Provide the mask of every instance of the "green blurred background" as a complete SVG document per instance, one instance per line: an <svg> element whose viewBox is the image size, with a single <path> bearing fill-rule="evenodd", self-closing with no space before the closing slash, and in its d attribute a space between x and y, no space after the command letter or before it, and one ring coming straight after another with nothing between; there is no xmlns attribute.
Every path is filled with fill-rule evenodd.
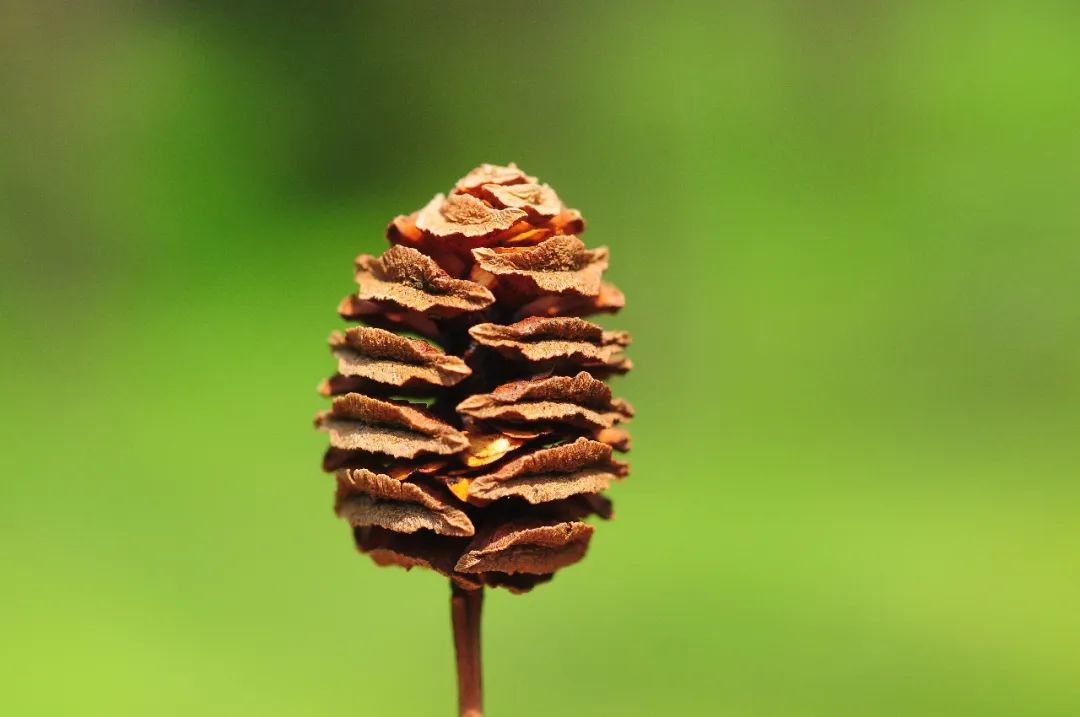
<svg viewBox="0 0 1080 717"><path fill-rule="evenodd" d="M633 331L635 371L615 386L636 405L632 478L614 490L619 519L599 529L587 560L526 597L490 594L485 621L487 699L491 715L1028 716L1080 714L1080 82L1080 8L1074 2L436 3L0 3L0 392L5 406L0 457L0 713L7 715L451 715L455 703L445 581L432 574L378 569L352 551L347 528L331 516L331 481L317 469L325 438L311 429L316 384L333 366L324 343L357 253L379 251L387 219L420 206L477 163L514 161L551 184L591 222L586 241L612 247L612 277L630 304L605 324Z"/></svg>

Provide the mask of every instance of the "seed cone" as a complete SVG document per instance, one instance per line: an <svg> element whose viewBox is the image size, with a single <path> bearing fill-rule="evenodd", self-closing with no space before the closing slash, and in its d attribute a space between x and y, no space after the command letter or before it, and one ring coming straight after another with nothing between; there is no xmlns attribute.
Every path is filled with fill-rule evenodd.
<svg viewBox="0 0 1080 717"><path fill-rule="evenodd" d="M329 342L338 370L321 384L320 392L334 400L314 421L331 439L322 466L337 479L336 513L351 525L356 546L380 565L419 566L441 573L468 591L487 585L526 592L584 556L594 529L583 521L591 516L612 517L611 503L600 493L627 475L629 466L612 455L629 449L629 435L619 426L634 414L630 405L613 396L604 379L632 368L623 351L631 340L626 332L604 330L584 317L621 309L623 294L601 278L609 262L606 247L590 249L577 237L585 228L580 212L565 207L553 189L515 167L484 164L416 212L393 219L386 232L392 246L379 256L362 255L354 261L358 289L339 304L341 317L364 324L331 334Z"/></svg>

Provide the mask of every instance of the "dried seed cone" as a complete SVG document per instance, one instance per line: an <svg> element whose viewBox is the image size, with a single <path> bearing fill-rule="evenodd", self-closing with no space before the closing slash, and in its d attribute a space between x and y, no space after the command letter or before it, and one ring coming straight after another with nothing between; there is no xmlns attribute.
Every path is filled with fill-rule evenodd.
<svg viewBox="0 0 1080 717"><path fill-rule="evenodd" d="M361 255L354 264L358 290L340 302L339 314L362 324L329 336L338 371L319 388L333 403L315 422L331 438L323 469L336 474L336 513L351 525L356 546L380 565L419 566L437 571L468 590L487 585L525 592L584 556L594 528L583 521L591 516L611 518L611 503L600 494L627 474L627 465L612 456L629 448L629 436L620 426L634 414L628 403L613 397L604 379L631 369L624 352L631 339L625 332L605 330L585 317L622 308L623 294L601 279L609 261L606 247L588 249L578 237L585 229L581 213L565 207L553 189L515 167L484 164L416 212L393 219L386 232L392 246L379 256Z"/></svg>

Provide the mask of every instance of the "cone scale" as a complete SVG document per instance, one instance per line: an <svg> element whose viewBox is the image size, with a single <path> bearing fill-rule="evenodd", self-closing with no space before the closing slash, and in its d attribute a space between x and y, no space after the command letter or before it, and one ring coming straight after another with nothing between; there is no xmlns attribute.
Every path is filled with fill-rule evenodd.
<svg viewBox="0 0 1080 717"><path fill-rule="evenodd" d="M631 369L624 352L631 339L625 332L605 330L588 317L620 310L624 296L602 278L609 261L606 247L588 248L578 236L586 229L580 212L566 207L552 188L512 165L480 165L417 212L396 217L386 229L390 247L379 256L361 255L354 262L357 290L339 303L340 316L358 325L331 334L329 344L338 369L319 387L332 406L316 415L315 425L330 436L322 467L336 479L335 513L350 525L356 547L379 565L432 569L451 581L451 610L459 688L459 714L481 716L480 610L485 586L525 593L584 557L593 533L589 518L611 519L612 505L602 492L628 474L628 465L614 456L629 449L629 436L621 426L634 414L629 404L613 396L605 379Z"/></svg>

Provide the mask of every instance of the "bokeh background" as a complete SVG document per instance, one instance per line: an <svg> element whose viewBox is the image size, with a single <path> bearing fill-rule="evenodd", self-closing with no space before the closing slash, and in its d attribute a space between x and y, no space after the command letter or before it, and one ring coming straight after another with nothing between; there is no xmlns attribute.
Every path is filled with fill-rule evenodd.
<svg viewBox="0 0 1080 717"><path fill-rule="evenodd" d="M71 3L1 1L0 9L0 422L0 712L9 715L449 715L455 706L446 583L435 575L376 568L353 552L346 527L331 516L331 481L317 469L325 438L311 429L316 383L333 367L325 343L357 253L380 251L387 219L420 206L477 163L515 161L553 186L591 222L586 241L612 247L610 277L628 294L628 309L605 323L633 331L636 371L615 386L636 405L632 478L614 490L619 517L599 530L588 559L526 597L490 594L485 619L487 702L491 715L1009 716L1080 715L1080 23L1080 7L1070 2L575 2Z"/></svg>

